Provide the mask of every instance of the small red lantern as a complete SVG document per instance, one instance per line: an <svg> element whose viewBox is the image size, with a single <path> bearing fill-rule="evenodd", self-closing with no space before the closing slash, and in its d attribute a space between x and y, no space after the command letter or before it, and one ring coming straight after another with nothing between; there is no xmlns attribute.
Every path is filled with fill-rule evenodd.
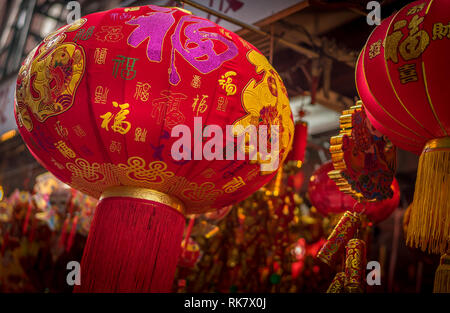
<svg viewBox="0 0 450 313"><path fill-rule="evenodd" d="M189 236L187 243L186 243L184 239L181 244L181 252L179 261L178 265L181 267L190 268L194 268L197 263L201 258L202 255L200 247L196 241L190 237Z"/></svg>
<svg viewBox="0 0 450 313"><path fill-rule="evenodd" d="M420 0L408 4L394 15L386 19L373 31L360 55L356 70L356 81L359 94L367 111L369 119L378 130L391 139L393 143L402 148L421 155L419 163L415 194L411 209L411 220L407 236L407 243L433 253L445 253L449 246L450 228L450 108L448 101L450 94L447 77L450 65L446 58L450 50L450 42L447 37L447 28L450 6L447 0Z"/></svg>
<svg viewBox="0 0 450 313"><path fill-rule="evenodd" d="M266 140L271 159L282 164L292 143L294 125L285 88L280 77L261 53L254 47L233 33L211 22L178 8L164 8L151 5L142 7L122 8L91 14L50 34L26 59L18 74L15 112L20 134L37 160L58 178L73 187L100 200L95 213L81 265L82 284L76 291L128 291L170 291L178 259L184 226L184 214L203 213L223 207L245 198L270 180L278 168L265 163L261 154L254 160L237 158L235 154L236 138L222 138L226 124L241 136L249 125L257 128L257 137ZM183 144L182 158L174 157L175 145L186 130L190 134L185 139L194 145L190 149ZM255 153L256 147L251 140L244 153ZM219 138L216 145L208 144L207 137ZM270 141L275 133L279 136L277 141ZM228 155L230 143L232 157Z"/></svg>
<svg viewBox="0 0 450 313"><path fill-rule="evenodd" d="M287 161L291 161L296 162L296 166L300 168L304 160L305 153L307 144L307 128L308 124L304 121L299 121L295 124L294 133L294 138L293 142L292 149L288 154Z"/></svg>

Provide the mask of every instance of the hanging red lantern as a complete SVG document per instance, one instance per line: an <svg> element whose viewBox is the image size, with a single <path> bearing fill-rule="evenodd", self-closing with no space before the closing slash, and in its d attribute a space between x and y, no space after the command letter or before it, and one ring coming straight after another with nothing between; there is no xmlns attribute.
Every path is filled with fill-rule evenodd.
<svg viewBox="0 0 450 313"><path fill-rule="evenodd" d="M329 178L328 173L334 169L332 162L327 162L317 169L310 178L308 189L309 198L312 204L319 212L325 216L331 213L343 213L347 211L362 213L368 217L371 222L378 223L388 218L393 211L398 207L400 199L400 192L397 180L394 178L393 182L391 186L393 193L393 197L382 201L368 202L360 204L351 196L341 192L335 182Z"/></svg>
<svg viewBox="0 0 450 313"><path fill-rule="evenodd" d="M187 243L186 243L185 239L182 241L181 246L181 252L178 265L181 267L190 268L194 268L195 266L201 258L202 254L202 252L199 245L195 240L190 237L189 236Z"/></svg>
<svg viewBox="0 0 450 313"><path fill-rule="evenodd" d="M20 132L26 144L38 161L62 181L79 190L100 200L95 213L81 265L82 284L76 291L170 291L179 254L184 225L184 214L203 213L225 206L245 198L270 180L284 160L291 145L294 127L286 90L280 77L267 60L256 48L228 30L179 8L164 8L151 5L141 7L121 8L89 15L51 34L29 54L19 72L17 83L15 113ZM235 157L236 138L221 138L227 124L240 136L248 125L257 128L257 137L266 140L271 159L268 165L262 152L254 159ZM244 152L250 154L260 151L251 140ZM213 146L207 137L219 138ZM228 154L230 144L232 157Z"/></svg>
<svg viewBox="0 0 450 313"><path fill-rule="evenodd" d="M356 81L359 94L374 126L381 132L391 139L393 143L402 148L421 155L419 163L415 194L411 210L411 219L407 237L408 244L433 253L443 253L448 250L450 239L450 108L448 101L450 94L446 77L450 69L450 63L445 61L450 49L450 42L447 37L447 28L450 6L450 2L443 0L420 0L408 4L394 15L385 20L373 31L360 55L356 71Z"/></svg>
<svg viewBox="0 0 450 313"><path fill-rule="evenodd" d="M301 167L304 160L307 142L307 128L308 124L304 121L299 121L295 123L294 134L292 149L288 154L287 161L291 161L296 162L296 166L299 168Z"/></svg>

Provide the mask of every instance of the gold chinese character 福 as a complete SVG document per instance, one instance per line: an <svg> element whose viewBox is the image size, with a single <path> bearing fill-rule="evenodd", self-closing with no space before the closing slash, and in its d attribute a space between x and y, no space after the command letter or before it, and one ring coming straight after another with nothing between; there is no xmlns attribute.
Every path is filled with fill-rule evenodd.
<svg viewBox="0 0 450 313"><path fill-rule="evenodd" d="M149 98L149 94L148 90L151 88L150 84L146 83L138 82L136 85L136 89L134 97L136 100L147 101Z"/></svg>
<svg viewBox="0 0 450 313"><path fill-rule="evenodd" d="M94 60L96 64L105 64L106 61L107 51L109 49L105 48L96 48L94 54Z"/></svg>
<svg viewBox="0 0 450 313"><path fill-rule="evenodd" d="M194 103L192 104L192 108L195 113L196 116L200 115L198 114L203 114L206 110L208 106L206 103L206 99L208 98L208 95L202 95L202 98L199 104L199 95L197 95L195 99L194 97Z"/></svg>
<svg viewBox="0 0 450 313"><path fill-rule="evenodd" d="M424 30L419 30L419 25L423 22L424 18L417 15L415 15L411 20L408 26L409 30L410 29L408 37L405 38L399 47L399 52L404 60L409 60L414 59L420 56L424 52L428 45L430 39L428 33Z"/></svg>
<svg viewBox="0 0 450 313"><path fill-rule="evenodd" d="M237 73L233 71L229 71L222 75L221 77L218 81L220 86L222 86L222 89L226 91L227 95L228 96L236 94L237 88L235 84L233 84L233 79L232 77L237 75Z"/></svg>
<svg viewBox="0 0 450 313"><path fill-rule="evenodd" d="M110 112L108 112L100 116L103 120L101 126L103 128L109 131L109 124L113 117L114 117L113 124L111 128L114 132L117 132L123 135L127 133L131 127L131 123L126 120L126 116L131 112L127 109L130 107L128 103L120 104L120 106L117 102L113 101L113 106L117 108L119 106L120 110L115 116Z"/></svg>

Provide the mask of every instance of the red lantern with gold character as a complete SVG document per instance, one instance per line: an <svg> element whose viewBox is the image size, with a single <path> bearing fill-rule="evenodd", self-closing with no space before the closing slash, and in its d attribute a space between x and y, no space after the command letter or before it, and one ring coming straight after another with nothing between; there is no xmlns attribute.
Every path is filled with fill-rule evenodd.
<svg viewBox="0 0 450 313"><path fill-rule="evenodd" d="M28 55L18 74L15 112L20 133L30 150L44 166L63 182L100 200L95 213L81 265L82 282L77 291L169 291L180 252L185 214L208 212L243 199L269 181L285 158L292 142L294 127L286 90L280 77L267 60L255 47L218 25L178 8L164 8L151 5L141 7L121 8L89 15L52 33ZM237 137L225 135L225 125L231 125L235 134L246 136L245 129L254 125L260 142L249 141L243 151L249 155L244 159L236 157ZM263 153L260 144L266 139L267 153Z"/></svg>
<svg viewBox="0 0 450 313"><path fill-rule="evenodd" d="M449 19L450 2L445 0L419 0L409 4L387 19L374 29L359 57L356 72L357 88L372 124L395 144L402 148L421 155L419 163L415 194L411 209L411 218L407 236L407 244L418 247L433 253L444 253L449 248L450 238L450 108L448 103L450 96L447 77L450 70L450 63L445 59L450 51L450 41L447 36Z"/></svg>

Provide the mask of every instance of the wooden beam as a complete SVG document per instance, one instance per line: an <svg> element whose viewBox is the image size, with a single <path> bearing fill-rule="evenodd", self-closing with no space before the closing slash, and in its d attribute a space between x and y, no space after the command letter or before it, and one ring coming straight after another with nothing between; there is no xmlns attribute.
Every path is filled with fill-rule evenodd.
<svg viewBox="0 0 450 313"><path fill-rule="evenodd" d="M323 89L320 89L316 94L316 101L326 107L339 113L340 113L345 109L355 104L353 100L334 91L330 90L329 93L329 97L327 98L324 94Z"/></svg>
<svg viewBox="0 0 450 313"><path fill-rule="evenodd" d="M273 23L284 18L302 10L306 8L310 5L308 0L304 0L271 16L270 16L255 23L253 24L258 27L262 27ZM241 36L246 34L251 31L247 29L242 29L236 32L239 36Z"/></svg>

